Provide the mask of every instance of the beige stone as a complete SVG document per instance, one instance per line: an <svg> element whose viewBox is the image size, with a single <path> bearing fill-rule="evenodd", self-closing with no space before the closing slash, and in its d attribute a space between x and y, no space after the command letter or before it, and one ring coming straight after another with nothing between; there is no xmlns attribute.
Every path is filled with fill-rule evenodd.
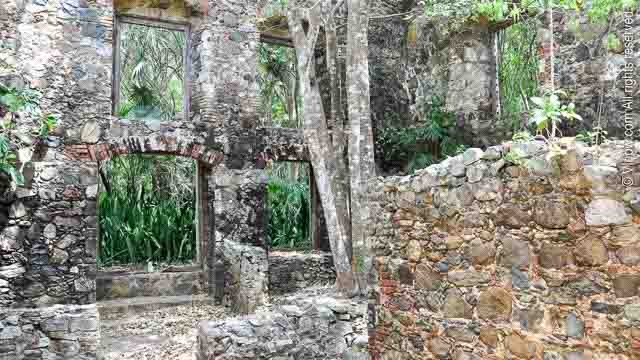
<svg viewBox="0 0 640 360"><path fill-rule="evenodd" d="M428 266L425 264L420 264L416 267L415 278L415 289L435 290L440 287L441 279L441 275L434 271Z"/></svg>
<svg viewBox="0 0 640 360"><path fill-rule="evenodd" d="M479 336L481 341L487 345L492 347L496 347L499 341L498 332L496 328L489 326L485 326L480 329L480 334Z"/></svg>
<svg viewBox="0 0 640 360"><path fill-rule="evenodd" d="M508 350L513 354L520 358L527 359L536 359L537 347L538 347L536 343L529 340L516 334L512 334L507 336L505 340L505 345Z"/></svg>
<svg viewBox="0 0 640 360"><path fill-rule="evenodd" d="M511 294L502 288L493 287L488 289L481 293L477 307L478 316L482 319L488 320L507 321L511 318L512 308L512 298Z"/></svg>
<svg viewBox="0 0 640 360"><path fill-rule="evenodd" d="M588 237L579 243L574 253L578 264L588 266L598 266L606 264L609 259L608 252L603 242L596 237Z"/></svg>

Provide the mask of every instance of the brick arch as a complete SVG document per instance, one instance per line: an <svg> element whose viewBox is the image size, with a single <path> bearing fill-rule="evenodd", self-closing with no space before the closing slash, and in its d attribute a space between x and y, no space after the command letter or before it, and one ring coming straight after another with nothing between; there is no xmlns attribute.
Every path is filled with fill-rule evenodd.
<svg viewBox="0 0 640 360"><path fill-rule="evenodd" d="M116 138L107 143L96 145L95 158L100 161L109 159L114 156L130 154L161 154L188 157L192 158L210 167L214 167L220 164L224 159L224 152L212 149L198 142L193 137L178 136L150 135L152 136L139 136Z"/></svg>

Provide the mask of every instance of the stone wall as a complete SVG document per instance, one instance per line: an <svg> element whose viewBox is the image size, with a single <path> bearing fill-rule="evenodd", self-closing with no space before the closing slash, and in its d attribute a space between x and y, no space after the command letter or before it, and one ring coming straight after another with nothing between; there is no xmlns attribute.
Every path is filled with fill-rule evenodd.
<svg viewBox="0 0 640 360"><path fill-rule="evenodd" d="M640 93L640 48L627 41L640 38L640 18L637 13L608 19L601 23L590 21L586 15L573 12L564 13L556 12L554 18L555 64L554 64L556 87L565 90L576 104L576 110L585 120L565 127L565 135L571 135L580 130L590 130L598 124L608 131L610 136L622 139L625 135L625 110L629 115L628 123L637 125L640 120L640 111L637 106L632 106L627 112L625 108L625 95L630 99L636 99ZM538 40L542 55L542 67L545 71L539 79L548 84L550 71L550 42L549 19L545 16L545 21L540 26ZM632 67L632 71L623 71L627 65ZM609 42L611 36L619 42ZM633 136L637 137L637 131Z"/></svg>
<svg viewBox="0 0 640 360"><path fill-rule="evenodd" d="M375 255L376 273L375 310L371 317L370 350L374 359L583 359L632 360L640 356L640 193L640 143L613 142L603 147L599 156L595 149L564 141L567 153L549 158L544 142L507 144L482 150L474 149L406 177L380 178L372 187L373 224L369 240ZM516 147L525 155L515 166L502 157ZM635 185L624 186L622 179L631 179Z"/></svg>
<svg viewBox="0 0 640 360"><path fill-rule="evenodd" d="M332 285L335 281L335 270L333 266L333 259L331 253L307 253L288 251L269 252L269 289L271 295L275 295L294 292L311 286L322 285Z"/></svg>
<svg viewBox="0 0 640 360"><path fill-rule="evenodd" d="M6 312L0 312L0 359L6 360L27 359L68 359L89 360L96 359L97 353L98 327L97 311L94 305L72 306L64 306L59 305L42 309L25 309Z"/></svg>
<svg viewBox="0 0 640 360"><path fill-rule="evenodd" d="M236 359L292 359L301 360L342 359L365 360L369 358L366 348L367 342L364 326L365 303L355 302L320 296L313 299L299 299L282 305L272 311L259 312L248 317L228 319L223 321L202 321L198 331L197 360Z"/></svg>

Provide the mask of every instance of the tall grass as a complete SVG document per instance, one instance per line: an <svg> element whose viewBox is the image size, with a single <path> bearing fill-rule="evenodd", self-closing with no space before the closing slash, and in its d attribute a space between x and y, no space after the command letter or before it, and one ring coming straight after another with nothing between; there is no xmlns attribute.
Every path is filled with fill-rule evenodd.
<svg viewBox="0 0 640 360"><path fill-rule="evenodd" d="M310 195L308 171L300 164L290 163L278 164L270 169L270 178L267 186L268 224L268 235L271 246L275 248L305 249L310 247Z"/></svg>
<svg viewBox="0 0 640 360"><path fill-rule="evenodd" d="M185 262L192 261L195 254L196 238L195 215L195 198L192 184L195 165L192 160L159 156L129 155L115 158L102 166L108 182L109 191L99 193L100 241L98 261L104 265L152 261L157 262Z"/></svg>
<svg viewBox="0 0 640 360"><path fill-rule="evenodd" d="M535 20L528 20L513 25L501 32L500 37L500 64L499 68L500 100L502 107L502 121L515 132L522 130L528 124L521 122L521 114L528 111L527 106L527 99L537 95L539 62L536 43L537 29Z"/></svg>

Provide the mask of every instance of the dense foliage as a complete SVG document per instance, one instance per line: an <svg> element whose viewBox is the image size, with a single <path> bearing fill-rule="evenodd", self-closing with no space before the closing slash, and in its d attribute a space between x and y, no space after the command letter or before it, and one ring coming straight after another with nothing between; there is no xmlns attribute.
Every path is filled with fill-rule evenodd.
<svg viewBox="0 0 640 360"><path fill-rule="evenodd" d="M310 244L309 229L310 222L309 213L309 184L302 181L276 177L271 177L267 187L268 193L268 204L269 214L268 235L271 246L275 248L308 248Z"/></svg>
<svg viewBox="0 0 640 360"><path fill-rule="evenodd" d="M422 122L419 126L404 128L391 127L379 129L376 140L382 151L383 159L388 163L405 166L407 172L412 172L438 162L447 157L461 151L464 147L455 140L452 129L454 122L453 114L446 111L442 100L434 97L430 102L425 103L421 112Z"/></svg>
<svg viewBox="0 0 640 360"><path fill-rule="evenodd" d="M297 91L297 73L295 65L295 55L293 49L282 46L260 43L258 50L259 59L258 74L258 81L260 89L262 113L265 117L264 126L300 127L301 123L297 115L300 101Z"/></svg>
<svg viewBox="0 0 640 360"><path fill-rule="evenodd" d="M155 119L172 119L182 111L183 103L184 60L185 36L184 32L133 24L123 23L120 38L120 97L118 107L118 116L142 119L146 118Z"/></svg>
<svg viewBox="0 0 640 360"><path fill-rule="evenodd" d="M528 112L528 99L538 94L538 73L539 62L536 41L536 21L528 20L513 25L499 33L499 76L501 112L501 118L505 126L515 131L521 130L527 125L521 121L523 113Z"/></svg>
<svg viewBox="0 0 640 360"><path fill-rule="evenodd" d="M188 262L194 260L196 243L195 200L193 188L193 175L195 171L195 164L193 160L166 156L128 155L115 158L101 165L101 170L107 182L99 196L100 234L99 263L107 265L117 263L140 263L149 261L164 262Z"/></svg>

